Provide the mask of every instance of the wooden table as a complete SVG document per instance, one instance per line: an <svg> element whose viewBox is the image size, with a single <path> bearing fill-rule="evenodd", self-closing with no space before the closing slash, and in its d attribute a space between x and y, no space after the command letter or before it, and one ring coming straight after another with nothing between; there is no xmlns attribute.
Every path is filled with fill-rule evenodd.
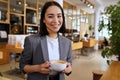
<svg viewBox="0 0 120 80"><path fill-rule="evenodd" d="M91 38L87 41L89 42L83 41L83 46L86 47L91 47L95 46L98 42L99 41Z"/></svg>
<svg viewBox="0 0 120 80"><path fill-rule="evenodd" d="M72 43L72 50L74 50L81 49L83 46L83 42L79 42L81 41Z"/></svg>
<svg viewBox="0 0 120 80"><path fill-rule="evenodd" d="M120 61L114 61L114 63L113 61L111 65L110 65L108 69L103 75L100 80L120 80Z"/></svg>

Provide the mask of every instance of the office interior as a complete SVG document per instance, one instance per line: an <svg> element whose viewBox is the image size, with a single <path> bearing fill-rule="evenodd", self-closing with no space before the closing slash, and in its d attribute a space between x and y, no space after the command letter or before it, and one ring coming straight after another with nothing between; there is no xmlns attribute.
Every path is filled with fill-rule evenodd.
<svg viewBox="0 0 120 80"><path fill-rule="evenodd" d="M103 29L100 33L98 30L100 21L105 18L106 24L108 21L106 18L107 16L101 13L104 13L104 8L109 5L116 4L119 0L91 0L53 0L58 2L63 8L65 15L66 30L67 32L63 35L68 38L72 41L72 54L73 62L72 66L73 70L71 75L70 76L66 76L66 80L107 80L105 79L101 79L101 78L107 70L108 70L109 66L106 62L106 58L101 57L101 53L104 47L103 44L103 40L105 36L109 42L109 40L110 35L106 32L107 29ZM51 0L0 0L0 71L1 75L0 80L25 80L27 76L27 75L22 74L19 69L19 61L20 55L23 49L24 41L25 37L31 35L39 33L40 25L39 27L40 21L40 15L41 9L45 2ZM86 41L83 40L85 34L88 34L88 40ZM116 55L111 58L116 61ZM14 61L12 61L12 57L14 57ZM14 53L13 55L11 54ZM120 79L115 79L118 80Z"/></svg>

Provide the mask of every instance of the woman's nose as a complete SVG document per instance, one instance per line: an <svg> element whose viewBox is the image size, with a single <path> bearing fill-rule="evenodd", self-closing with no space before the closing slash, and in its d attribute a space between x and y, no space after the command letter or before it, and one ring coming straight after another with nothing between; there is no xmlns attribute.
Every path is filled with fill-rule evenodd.
<svg viewBox="0 0 120 80"><path fill-rule="evenodd" d="M59 17L54 17L54 20L53 21L57 23L59 19L57 18Z"/></svg>

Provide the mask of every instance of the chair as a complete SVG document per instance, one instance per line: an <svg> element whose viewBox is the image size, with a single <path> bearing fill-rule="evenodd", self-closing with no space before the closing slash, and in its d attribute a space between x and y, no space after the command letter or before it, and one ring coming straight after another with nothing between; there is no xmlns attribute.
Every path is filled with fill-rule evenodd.
<svg viewBox="0 0 120 80"><path fill-rule="evenodd" d="M72 47L73 53L75 50L75 55L80 55L81 53L81 48L83 47L83 43L79 41L80 42L76 42L72 43ZM75 56L75 58L77 57L79 56Z"/></svg>
<svg viewBox="0 0 120 80"><path fill-rule="evenodd" d="M10 58L10 68L11 72L13 72L17 70L18 71L20 71L18 67L16 66L18 66L17 63L18 61L19 63L20 55L21 53L10 52L10 56L9 54Z"/></svg>

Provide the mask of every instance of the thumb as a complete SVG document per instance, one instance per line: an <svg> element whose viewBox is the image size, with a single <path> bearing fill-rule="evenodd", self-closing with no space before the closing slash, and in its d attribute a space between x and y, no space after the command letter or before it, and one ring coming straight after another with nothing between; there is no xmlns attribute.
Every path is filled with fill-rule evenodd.
<svg viewBox="0 0 120 80"><path fill-rule="evenodd" d="M45 65L49 65L48 66L51 64L47 61L46 60Z"/></svg>

